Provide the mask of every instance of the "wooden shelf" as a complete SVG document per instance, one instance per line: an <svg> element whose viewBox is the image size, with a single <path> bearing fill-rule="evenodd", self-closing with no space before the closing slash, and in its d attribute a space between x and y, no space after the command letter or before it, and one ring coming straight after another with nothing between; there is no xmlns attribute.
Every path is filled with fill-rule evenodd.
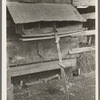
<svg viewBox="0 0 100 100"><path fill-rule="evenodd" d="M26 65L14 67L10 67L11 75L12 77L17 76L29 74L34 73L46 71L57 69L60 69L59 64L58 66L59 62L60 61L54 61L50 62L40 63L34 64ZM63 60L63 62L66 67L75 66L76 66L76 59L65 59L67 60Z"/></svg>
<svg viewBox="0 0 100 100"><path fill-rule="evenodd" d="M72 33L67 34L69 33L66 34L66 32L61 32L57 35L60 37L65 37L69 36L73 37L78 36L82 36L95 35L96 34L95 30L92 30L88 31L84 31ZM31 38L20 38L20 40L25 41L30 41L41 40L52 39L56 37L54 36L47 36L45 37L41 37L35 38L37 37ZM59 34L60 34L60 35L59 36Z"/></svg>

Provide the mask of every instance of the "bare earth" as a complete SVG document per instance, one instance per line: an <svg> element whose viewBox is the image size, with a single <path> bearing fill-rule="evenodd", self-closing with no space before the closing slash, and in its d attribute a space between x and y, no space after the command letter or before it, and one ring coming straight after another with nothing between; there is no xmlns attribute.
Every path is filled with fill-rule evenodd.
<svg viewBox="0 0 100 100"><path fill-rule="evenodd" d="M40 83L26 88L22 89L15 88L14 90L14 94L15 100L65 100L65 94L62 82L62 80L52 80L52 81L45 83ZM92 72L82 75L81 75L77 77L73 77L69 79L67 79L68 82L66 83L68 88L69 98L69 100L95 100L95 73L93 70Z"/></svg>

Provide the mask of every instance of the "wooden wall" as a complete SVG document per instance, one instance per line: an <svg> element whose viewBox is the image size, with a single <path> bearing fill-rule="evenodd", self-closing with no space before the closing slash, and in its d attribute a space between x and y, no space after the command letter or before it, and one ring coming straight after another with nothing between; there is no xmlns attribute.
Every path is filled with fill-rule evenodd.
<svg viewBox="0 0 100 100"><path fill-rule="evenodd" d="M58 59L57 51L55 41L54 39L48 40L36 41L24 42L19 40L20 37L17 33L16 35L15 29L15 25L8 11L7 13L7 52L10 65L15 65L15 66L23 64L36 63L41 62L54 60ZM60 42L62 55L64 60L64 58L67 58L70 56L67 56L68 52L69 49L76 48L78 46L79 42L77 37L74 38L68 37L64 38L62 38ZM73 58L73 55L72 56Z"/></svg>
<svg viewBox="0 0 100 100"><path fill-rule="evenodd" d="M16 39L17 37L15 37L16 35L14 36L15 39L16 40L12 39L14 40L10 40L10 38L14 37L12 36L8 36L9 38L8 44L7 46L7 50L9 57L10 64L15 65L27 64L32 63L42 62L46 61L57 60L58 58L56 47L55 40L52 39L52 40L35 41L27 42L20 41ZM62 38L60 42L62 55L64 60L64 58L67 58L68 50L73 49L71 48L76 48L78 46L78 42L77 38L72 38L68 37L70 38ZM8 33L7 35L8 35L12 35Z"/></svg>

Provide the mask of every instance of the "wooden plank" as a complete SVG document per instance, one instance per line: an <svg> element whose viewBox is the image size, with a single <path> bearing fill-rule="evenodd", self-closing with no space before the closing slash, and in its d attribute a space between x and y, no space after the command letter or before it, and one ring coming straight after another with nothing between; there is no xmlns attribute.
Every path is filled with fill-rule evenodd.
<svg viewBox="0 0 100 100"><path fill-rule="evenodd" d="M73 5L76 6L95 6L95 0L73 0Z"/></svg>
<svg viewBox="0 0 100 100"><path fill-rule="evenodd" d="M10 67L11 74L12 78L14 76L18 76L27 74L40 72L45 71L54 70L55 69L59 69L60 68L58 64L60 62L58 61L54 61L50 62L40 63L34 64L26 65L15 67ZM76 59L67 59L62 61L64 62L64 63L67 67L72 66L76 66Z"/></svg>
<svg viewBox="0 0 100 100"><path fill-rule="evenodd" d="M70 25L70 22L69 25L70 26L56 28L59 33L62 32L68 32L68 33L72 31L74 32L74 31L78 32L76 31L83 31L81 30L85 28L82 28L82 24L76 25L78 24L74 25Z"/></svg>
<svg viewBox="0 0 100 100"><path fill-rule="evenodd" d="M78 36L84 36L95 35L96 34L95 30L91 30L89 31L83 31L74 33L61 35L58 37L62 37L71 36L71 37Z"/></svg>
<svg viewBox="0 0 100 100"><path fill-rule="evenodd" d="M44 33L40 34L38 34L39 32L36 34L30 34L32 35L28 34L24 34L26 35L21 34L22 37L24 38L35 37L33 38L38 37L43 37L50 36L54 36L54 32L46 33L42 34ZM60 32L56 33L59 35L68 34L74 33L81 32L85 29L84 28L80 30L79 29L73 30L68 30L65 32L66 31L62 32L64 31ZM68 28L68 27L67 26L67 28Z"/></svg>
<svg viewBox="0 0 100 100"><path fill-rule="evenodd" d="M51 37L47 37L35 38L20 38L20 40L25 41L31 41L42 40L53 39L55 37L53 36L49 36Z"/></svg>
<svg viewBox="0 0 100 100"><path fill-rule="evenodd" d="M95 12L90 13L80 14L84 17L82 18L89 19L95 19L96 18L95 14L96 16Z"/></svg>
<svg viewBox="0 0 100 100"><path fill-rule="evenodd" d="M94 51L95 49L95 47L84 47L80 48L75 48L69 51L69 54L73 54L85 52L90 51Z"/></svg>
<svg viewBox="0 0 100 100"><path fill-rule="evenodd" d="M95 30L90 30L90 31L81 31L82 32L70 33L70 34L66 34L66 32L61 32L59 33L60 35L58 35L58 37L67 37L67 36L75 37L75 36L88 36L88 35L95 35L96 33ZM52 39L55 38L55 36L48 36L48 37L38 37L38 38L20 38L20 40L22 40L22 41L35 41L35 40L46 40L46 39ZM61 35L62 34L62 35Z"/></svg>

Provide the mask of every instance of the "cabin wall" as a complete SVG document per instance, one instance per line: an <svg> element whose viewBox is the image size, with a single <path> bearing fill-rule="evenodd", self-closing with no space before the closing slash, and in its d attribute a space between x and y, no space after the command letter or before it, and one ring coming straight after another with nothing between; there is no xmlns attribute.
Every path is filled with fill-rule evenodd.
<svg viewBox="0 0 100 100"><path fill-rule="evenodd" d="M13 36L7 36L9 37L9 41L7 43L7 47L8 57L10 58L8 58L11 65L15 65L18 66L16 65L26 64L33 63L42 62L56 60L58 59L57 51L56 47L55 40L51 39L53 40L47 40L37 41L25 42L17 40L17 36L15 35ZM67 58L68 50L69 50L78 46L78 42L77 38L72 38L68 37L70 38L65 38L61 39L60 44L61 46L61 50L63 59L66 58ZM12 39L10 41L10 38L14 38ZM7 34L10 35L12 34Z"/></svg>
<svg viewBox="0 0 100 100"><path fill-rule="evenodd" d="M25 64L36 63L48 61L57 60L58 58L57 50L56 48L55 39L46 40L38 41L36 41L24 42L20 40L19 41L20 35L18 35L15 31L15 25L9 13L7 13L7 51L9 62L11 66L16 66ZM62 55L63 59L67 58L74 57L73 55L69 56L68 54L68 50L70 50L70 49L78 47L79 41L77 37L73 38L69 37L64 37L66 38L61 38L60 43Z"/></svg>

